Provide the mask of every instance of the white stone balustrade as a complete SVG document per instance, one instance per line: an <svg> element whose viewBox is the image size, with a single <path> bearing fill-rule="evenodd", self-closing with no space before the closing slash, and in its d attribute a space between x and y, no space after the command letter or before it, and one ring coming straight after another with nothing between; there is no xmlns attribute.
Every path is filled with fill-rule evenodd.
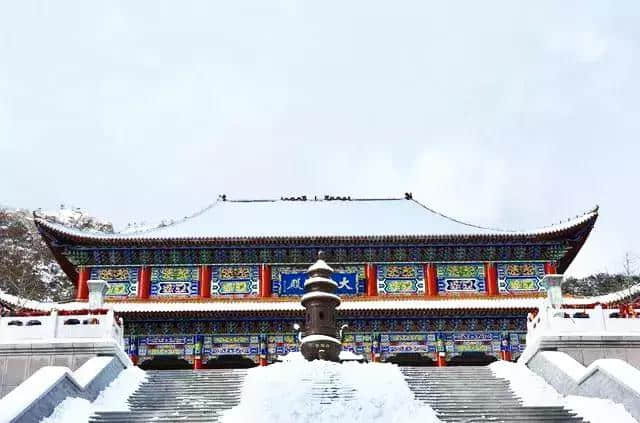
<svg viewBox="0 0 640 423"><path fill-rule="evenodd" d="M543 307L535 317L529 317L527 324L527 346L542 335L566 336L597 335L618 335L631 334L640 335L640 318L629 318L611 317L612 313L617 315L617 309L604 309L599 305L593 309L556 309L549 307Z"/></svg>
<svg viewBox="0 0 640 423"><path fill-rule="evenodd" d="M24 341L39 341L46 342L50 340L97 339L113 339L121 346L123 346L123 329L121 323L116 320L113 310L109 310L104 314L93 314L89 313L76 315L59 315L55 309L47 316L0 317L0 344Z"/></svg>

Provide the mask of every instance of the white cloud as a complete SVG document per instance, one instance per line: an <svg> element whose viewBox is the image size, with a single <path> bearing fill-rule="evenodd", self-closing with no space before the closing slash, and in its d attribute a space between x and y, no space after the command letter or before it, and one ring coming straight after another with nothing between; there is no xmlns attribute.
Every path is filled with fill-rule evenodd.
<svg viewBox="0 0 640 423"><path fill-rule="evenodd" d="M284 1L274 5L256 1L216 4L193 0L178 4L149 1L88 4L75 0L46 3L25 1L0 4L0 191L4 204L50 208L62 202L76 204L120 223L182 216L211 202L220 193L249 197L278 197L285 193L331 193L352 195L399 194L409 191L424 202L451 215L482 224L520 229L543 226L600 204L603 212L594 233L570 270L575 274L618 269L625 250L640 252L640 226L635 224L640 201L632 192L640 180L636 171L640 147L634 137L640 132L640 108L638 4L603 1L537 2L531 5L469 2L462 4L410 2L392 6L377 1L336 2Z"/></svg>
<svg viewBox="0 0 640 423"><path fill-rule="evenodd" d="M603 37L596 33L591 31L581 31L577 32L566 32L551 34L549 43L551 49L563 54L569 55L580 62L589 63L597 62L603 59L608 49L608 43Z"/></svg>

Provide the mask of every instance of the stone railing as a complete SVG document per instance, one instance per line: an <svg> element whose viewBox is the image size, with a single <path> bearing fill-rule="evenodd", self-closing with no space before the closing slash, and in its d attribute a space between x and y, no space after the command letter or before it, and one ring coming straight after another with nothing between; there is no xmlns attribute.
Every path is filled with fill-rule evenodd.
<svg viewBox="0 0 640 423"><path fill-rule="evenodd" d="M123 333L122 322L115 318L113 310L86 311L82 314L59 313L55 310L47 316L9 316L0 318L0 344L13 343L24 341L44 341L85 338L110 339L116 340L119 345L123 347Z"/></svg>
<svg viewBox="0 0 640 423"><path fill-rule="evenodd" d="M91 401L95 400L101 391L106 387L126 368L133 365L124 354L114 356L98 357L92 358L74 372L65 367L51 366L41 368L25 381L3 398L0 398L0 422L23 423L36 422L47 416L51 415L54 410L61 402L70 397L81 398Z"/></svg>
<svg viewBox="0 0 640 423"><path fill-rule="evenodd" d="M594 308L582 310L578 309L559 309L548 307L542 308L536 316L529 315L527 326L527 345L539 337L546 334L552 334L557 336L589 333L634 334L640 335L640 319L626 318L619 318L617 310L609 309L603 309L600 305Z"/></svg>
<svg viewBox="0 0 640 423"><path fill-rule="evenodd" d="M541 351L532 358L527 364L528 368L541 377L562 395L575 395L607 399L624 405L625 409L636 419L640 419L640 370L633 367L625 361L617 359L598 359L586 367L567 354L559 351Z"/></svg>

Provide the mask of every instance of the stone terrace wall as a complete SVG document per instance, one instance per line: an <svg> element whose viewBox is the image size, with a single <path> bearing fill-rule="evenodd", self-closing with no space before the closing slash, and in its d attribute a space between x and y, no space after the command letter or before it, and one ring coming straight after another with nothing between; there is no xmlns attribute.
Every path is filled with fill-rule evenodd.
<svg viewBox="0 0 640 423"><path fill-rule="evenodd" d="M128 358L118 343L112 340L69 340L61 342L0 344L0 398L3 397L41 368L48 366L63 366L75 371L91 358L98 356L120 356L122 362L127 362Z"/></svg>
<svg viewBox="0 0 640 423"><path fill-rule="evenodd" d="M576 361L565 353L553 351L544 351L536 353L526 365L563 395L576 395L609 399L617 403L621 403L634 418L640 419L640 371L621 360L613 359L602 359L594 361L590 366L586 367Z"/></svg>

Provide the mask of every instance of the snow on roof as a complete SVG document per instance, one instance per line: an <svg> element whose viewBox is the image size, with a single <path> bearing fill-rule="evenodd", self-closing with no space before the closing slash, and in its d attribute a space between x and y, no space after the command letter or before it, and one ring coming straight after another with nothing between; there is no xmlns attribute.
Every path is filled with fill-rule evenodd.
<svg viewBox="0 0 640 423"><path fill-rule="evenodd" d="M234 200L220 199L209 206L190 216L163 224L153 229L117 234L86 232L55 223L40 221L44 225L70 235L104 239L225 238L343 236L428 235L482 235L509 234L516 235L549 233L573 227L597 215L597 209L563 223L532 231L517 231L473 225L437 212L408 196L404 198L382 199L328 200L323 199L295 200Z"/></svg>
<svg viewBox="0 0 640 423"><path fill-rule="evenodd" d="M538 307L543 299L539 297L505 297L492 298L457 298L432 300L422 299L383 299L350 301L344 298L338 309L346 311L369 310L410 310L423 309L427 310L466 309L487 309L518 308L528 309ZM120 313L145 312L211 312L284 311L300 311L304 310L298 297L289 301L249 300L225 301L181 301L177 302L157 301L129 301L107 302L104 306ZM82 310L88 307L88 302L72 302L66 303L44 302L28 300L5 293L0 293L0 300L26 309L42 311L59 310Z"/></svg>
<svg viewBox="0 0 640 423"><path fill-rule="evenodd" d="M343 311L386 310L442 310L465 309L526 309L539 308L546 299L541 297L499 296L497 297L473 297L469 298L459 297L431 299L384 298L351 300L344 297L338 309ZM175 302L159 301L122 301L105 303L105 307L110 308L119 313L152 312L221 312L300 311L304 310L298 297L289 301L273 300L254 300L242 299L235 301L179 301ZM42 311L59 310L78 310L87 309L88 302L59 303L28 300L0 291L0 301L26 309ZM636 295L640 294L640 283L627 289L605 295L581 298L563 297L563 305L574 306L614 303Z"/></svg>

